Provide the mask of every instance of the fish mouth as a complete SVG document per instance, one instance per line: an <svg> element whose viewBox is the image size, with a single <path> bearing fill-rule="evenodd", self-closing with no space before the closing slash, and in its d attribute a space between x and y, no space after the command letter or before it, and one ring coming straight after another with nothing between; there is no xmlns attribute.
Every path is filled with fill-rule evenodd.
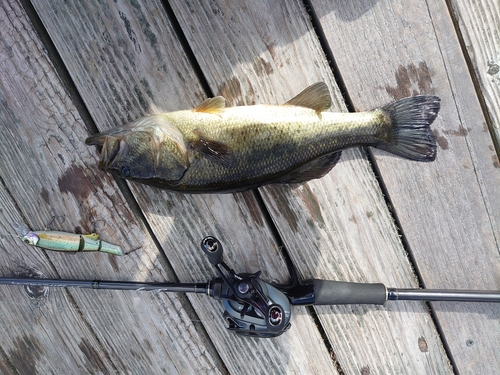
<svg viewBox="0 0 500 375"><path fill-rule="evenodd" d="M128 149L126 142L122 139L118 137L108 136L100 134L96 134L96 135L88 137L84 142L88 145L94 145L100 147L102 147L101 156L98 166L99 169L105 171L121 160L123 155Z"/></svg>
<svg viewBox="0 0 500 375"><path fill-rule="evenodd" d="M122 160L123 155L128 152L128 145L123 139L119 139L114 137L108 137L104 143L100 162L98 167L102 170L106 170L110 168L114 165Z"/></svg>
<svg viewBox="0 0 500 375"><path fill-rule="evenodd" d="M95 134L86 138L85 140L85 144L90 146L92 145L99 146L103 146L104 142L105 142L106 136L101 133L96 133L98 134Z"/></svg>

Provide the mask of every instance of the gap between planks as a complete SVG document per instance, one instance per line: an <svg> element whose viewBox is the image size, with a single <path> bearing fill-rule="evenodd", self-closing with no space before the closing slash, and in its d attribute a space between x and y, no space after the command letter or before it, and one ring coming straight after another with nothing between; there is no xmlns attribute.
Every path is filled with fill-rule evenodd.
<svg viewBox="0 0 500 375"><path fill-rule="evenodd" d="M475 91L481 107L483 115L487 124L493 143L497 156L500 160L500 140L496 132L495 133L494 121L489 112L478 75L466 45L465 39L459 24L459 18L453 9L452 0L445 0L451 20L465 60L469 74L473 83Z"/></svg>

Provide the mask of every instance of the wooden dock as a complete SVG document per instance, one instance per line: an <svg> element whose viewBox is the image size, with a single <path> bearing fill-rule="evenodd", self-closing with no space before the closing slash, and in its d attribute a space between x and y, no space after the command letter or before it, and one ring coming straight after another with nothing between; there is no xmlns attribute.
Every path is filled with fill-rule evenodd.
<svg viewBox="0 0 500 375"><path fill-rule="evenodd" d="M217 236L225 246L225 261L238 272L261 272L264 279L285 284L290 278L286 260L291 260L300 277L361 282L381 282L388 286L404 288L500 289L500 28L500 4L490 0L387 1L274 0L112 1L0 0L0 275L95 280L206 282L217 275L198 246L205 235ZM238 337L226 330L220 302L203 295L10 286L0 286L0 373L5 374L496 374L500 372L500 304L458 303L389 302L384 306L348 306L294 307L291 329L275 340ZM365 111L406 96L429 94L441 96L441 111L432 128L440 145L435 163L410 162L377 150L352 149L344 152L339 164L324 178L299 185L275 185L244 193L220 195L182 195L115 179L97 169L98 151L82 142L90 134L124 124L149 113L193 108L210 95L223 95L229 105L281 104L314 82L325 81L334 99L333 111ZM57 253L30 247L13 235L12 222L22 222L34 230L42 230L55 215L51 229L88 234L95 227L105 241L123 246L122 258L102 253Z"/></svg>

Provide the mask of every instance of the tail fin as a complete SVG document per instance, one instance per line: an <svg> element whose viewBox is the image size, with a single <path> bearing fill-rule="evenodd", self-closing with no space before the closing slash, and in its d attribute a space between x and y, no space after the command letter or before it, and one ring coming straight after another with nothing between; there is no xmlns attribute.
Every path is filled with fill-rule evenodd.
<svg viewBox="0 0 500 375"><path fill-rule="evenodd" d="M440 98L436 96L416 96L402 99L380 108L389 115L392 126L392 134L388 142L377 145L376 147L390 152L399 156L418 161L433 161L436 156L436 139L430 128L430 126L435 119L440 109Z"/></svg>

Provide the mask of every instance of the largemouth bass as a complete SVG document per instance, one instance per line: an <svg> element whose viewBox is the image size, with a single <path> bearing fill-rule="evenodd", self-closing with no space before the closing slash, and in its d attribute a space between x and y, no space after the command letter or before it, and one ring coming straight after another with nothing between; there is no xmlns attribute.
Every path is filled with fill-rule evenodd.
<svg viewBox="0 0 500 375"><path fill-rule="evenodd" d="M436 140L429 126L436 117L440 107L440 99L435 96L421 96L409 97L368 112L348 113L325 112L331 105L331 96L325 83L316 83L283 105L261 105L225 107L225 99L220 96L208 99L192 110L183 110L143 117L130 124L91 136L85 140L87 145L102 146L99 168L113 173L123 178L162 188L184 193L226 193L246 190L272 183L298 183L323 176L330 171L339 159L343 149L359 146L372 146L412 160L421 161L434 161L436 154Z"/></svg>

